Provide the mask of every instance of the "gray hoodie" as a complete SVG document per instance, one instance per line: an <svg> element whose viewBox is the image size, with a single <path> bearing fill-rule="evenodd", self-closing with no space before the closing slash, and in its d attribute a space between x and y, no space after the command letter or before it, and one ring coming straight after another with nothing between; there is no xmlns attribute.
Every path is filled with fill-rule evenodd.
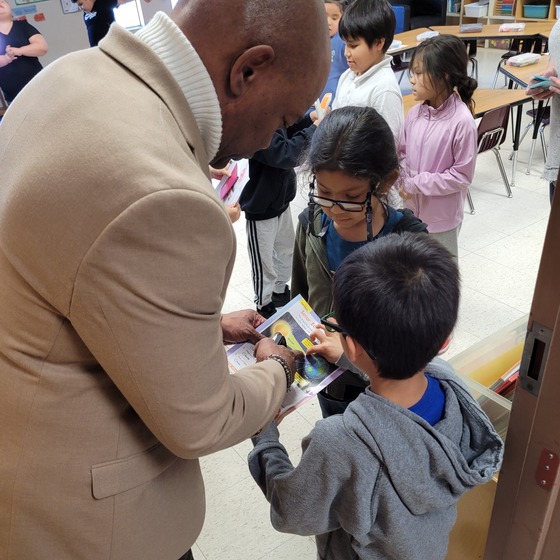
<svg viewBox="0 0 560 560"><path fill-rule="evenodd" d="M466 490L489 481L501 465L503 444L490 422L451 367L437 357L425 370L440 381L445 395L445 411L442 419L434 427L415 414L367 390L350 405L344 414L320 420L302 443L303 454L299 465L294 468L285 449L279 442L278 428L273 424L253 439L256 448L249 454L249 470L271 504L271 521L276 530L302 535L316 535L318 558L324 560L362 559L373 560L436 560L445 558L449 533L456 519L456 502Z"/></svg>

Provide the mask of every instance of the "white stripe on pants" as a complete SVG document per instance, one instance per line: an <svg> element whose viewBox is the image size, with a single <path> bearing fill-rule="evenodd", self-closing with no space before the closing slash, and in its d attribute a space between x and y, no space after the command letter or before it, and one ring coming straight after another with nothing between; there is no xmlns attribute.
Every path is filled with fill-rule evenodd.
<svg viewBox="0 0 560 560"><path fill-rule="evenodd" d="M262 308L271 302L273 292L282 293L291 275L293 250L295 239L295 235L290 208L289 207L278 217L257 221L246 219L246 226L248 245L248 250L252 268L252 276L255 295L255 301L258 308Z"/></svg>

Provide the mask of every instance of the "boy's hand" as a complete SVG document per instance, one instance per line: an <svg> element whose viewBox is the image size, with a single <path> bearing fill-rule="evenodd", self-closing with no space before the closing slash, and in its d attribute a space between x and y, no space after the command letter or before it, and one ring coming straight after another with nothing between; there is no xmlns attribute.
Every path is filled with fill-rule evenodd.
<svg viewBox="0 0 560 560"><path fill-rule="evenodd" d="M226 206L226 210L230 219L232 223L234 223L240 218L241 210L239 202L236 202L236 203L232 205L228 204Z"/></svg>
<svg viewBox="0 0 560 560"><path fill-rule="evenodd" d="M307 349L307 354L320 354L328 361L333 364L337 362L344 352L340 339L339 333L329 333L323 325L317 325L310 335L311 340L319 343Z"/></svg>
<svg viewBox="0 0 560 560"><path fill-rule="evenodd" d="M209 165L210 173L212 179L221 180L224 176L229 177L231 176L231 172L225 167L220 169L212 168L214 167L210 166Z"/></svg>

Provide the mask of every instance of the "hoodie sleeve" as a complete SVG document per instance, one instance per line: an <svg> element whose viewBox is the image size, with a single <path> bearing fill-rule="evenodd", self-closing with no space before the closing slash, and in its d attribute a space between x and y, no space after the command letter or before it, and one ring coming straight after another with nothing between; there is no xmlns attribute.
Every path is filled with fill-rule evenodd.
<svg viewBox="0 0 560 560"><path fill-rule="evenodd" d="M364 504L371 504L373 492L379 470L379 463L373 460L369 464L369 472L365 477L353 458L363 456L364 448L345 453L344 448L358 444L353 438L339 438L344 424L341 416L319 421L302 443L303 455L297 467L293 466L285 449L279 442L276 425L271 425L253 440L255 448L249 455L250 472L271 505L271 522L277 531L307 536L323 534L343 527L351 532L357 530L352 520L355 511L363 511Z"/></svg>

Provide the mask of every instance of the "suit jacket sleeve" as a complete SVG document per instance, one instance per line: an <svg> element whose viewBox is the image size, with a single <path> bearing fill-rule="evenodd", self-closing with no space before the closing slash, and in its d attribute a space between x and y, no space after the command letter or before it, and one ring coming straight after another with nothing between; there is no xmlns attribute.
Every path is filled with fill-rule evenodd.
<svg viewBox="0 0 560 560"><path fill-rule="evenodd" d="M76 280L69 317L82 339L125 397L156 437L176 455L185 458L195 458L229 446L246 438L267 424L277 411L285 392L285 377L281 365L269 360L229 376L220 325L220 315L228 277L227 265L236 249L230 223L218 201L201 193L179 190L163 190L140 199L115 218L97 239L82 261Z"/></svg>

